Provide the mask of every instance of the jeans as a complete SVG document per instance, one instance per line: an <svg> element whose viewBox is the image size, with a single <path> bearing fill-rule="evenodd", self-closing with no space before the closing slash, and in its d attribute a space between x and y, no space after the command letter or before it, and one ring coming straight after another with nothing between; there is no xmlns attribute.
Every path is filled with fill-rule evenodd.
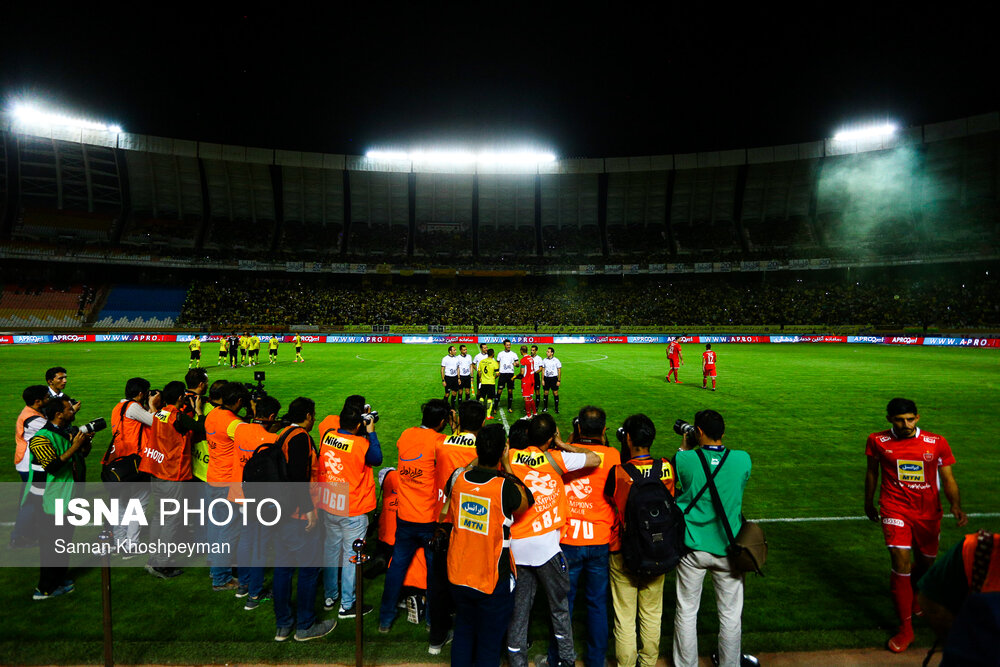
<svg viewBox="0 0 1000 667"><path fill-rule="evenodd" d="M138 499L145 512L149 500L150 494L148 485L142 486L138 483L129 483L124 485L127 490L116 488L114 484L109 486L109 498L118 498L123 509L132 498ZM138 545L141 527L138 519L121 525L116 524L111 526L115 546L121 546L123 550L131 550ZM129 496L130 492L134 492L134 496Z"/></svg>
<svg viewBox="0 0 1000 667"><path fill-rule="evenodd" d="M446 640L448 633L452 628L452 617L455 607L447 570L447 551L450 538L449 532L449 539L435 542L433 561L428 563L428 584L427 597L428 603L427 616L430 628L428 640L430 645L442 645ZM451 524L445 524L450 532Z"/></svg>
<svg viewBox="0 0 1000 667"><path fill-rule="evenodd" d="M275 538L277 564L273 572L273 601L277 628L289 628L294 625L302 631L313 625L316 619L315 610L315 601L321 569L319 565L321 552L320 530L305 531L306 521L298 519L285 519L277 527ZM298 569L296 615L292 613L291 602L292 577ZM290 566L294 562L298 567Z"/></svg>
<svg viewBox="0 0 1000 667"><path fill-rule="evenodd" d="M266 560L267 550L276 527L268 527L261 525L257 518L256 512L251 508L246 518L246 526L242 527L237 554L239 585L248 588L249 595L254 598L259 598L263 592L264 584L264 567ZM278 560L277 565L283 564Z"/></svg>
<svg viewBox="0 0 1000 667"><path fill-rule="evenodd" d="M14 527L11 534L11 541L36 540L42 531L42 523L47 521L42 508L42 496L34 494L29 491L18 508Z"/></svg>
<svg viewBox="0 0 1000 667"><path fill-rule="evenodd" d="M150 491L153 501L150 505L150 513L153 517L150 530L152 542L175 543L182 537L183 524L184 518L182 513L160 515L158 508L162 505L159 499L170 499L182 504L186 499L186 493L189 486L184 482L162 480L153 476L150 481ZM148 565L155 567L170 567L176 565L174 557L159 554L149 556Z"/></svg>
<svg viewBox="0 0 1000 667"><path fill-rule="evenodd" d="M354 554L352 547L354 541L365 537L368 524L368 516L364 514L352 517L337 516L321 511L326 533L324 543L324 575L325 597L334 598L338 596L336 577L336 568L340 568L339 595L342 609L349 610L355 603L356 565L349 560Z"/></svg>
<svg viewBox="0 0 1000 667"><path fill-rule="evenodd" d="M508 658L510 667L528 667L527 644L530 614L539 581L546 593L560 661L572 664L576 661L568 602L569 584L568 566L564 554L559 552L541 566L517 566L517 582L514 595L514 608L508 632Z"/></svg>
<svg viewBox="0 0 1000 667"><path fill-rule="evenodd" d="M562 549L568 564L570 583L568 603L571 616L581 574L585 575L583 594L587 606L586 621L586 650L584 658L584 667L605 667L608 642L609 553L608 545L597 545L577 546L563 544ZM549 665L556 666L558 659L555 640L549 642Z"/></svg>
<svg viewBox="0 0 1000 667"><path fill-rule="evenodd" d="M212 584L216 586L225 584L232 579L233 555L237 550L235 547L239 540L240 526L242 519L234 507L232 520L220 526L206 518L208 539L209 543L229 544L228 553L213 554L209 558L210 572ZM220 503L216 504L216 509L214 513L209 514L209 506L213 500L228 498L229 486L216 487L205 483L205 512L207 517L212 516L219 518L227 516Z"/></svg>
<svg viewBox="0 0 1000 667"><path fill-rule="evenodd" d="M743 573L732 570L729 558L725 556L718 556L702 551L693 551L682 558L677 568L676 590L677 600L674 627L673 656L675 667L687 667L698 665L697 631L696 624L705 574L711 571L720 624L718 639L720 667L737 667L741 661L741 621L744 593Z"/></svg>
<svg viewBox="0 0 1000 667"><path fill-rule="evenodd" d="M477 667L497 667L501 661L503 650L503 638L513 609L514 595L512 589L514 585L513 577L500 577L492 594L487 594L465 586L450 585L456 608L453 645L451 651L451 665L473 665Z"/></svg>
<svg viewBox="0 0 1000 667"><path fill-rule="evenodd" d="M433 552L429 545L435 531L436 523L414 523L397 518L396 539L389 568L386 575L379 613L379 626L389 627L397 616L397 605L404 580L408 569L418 549L423 547L429 573L433 569Z"/></svg>

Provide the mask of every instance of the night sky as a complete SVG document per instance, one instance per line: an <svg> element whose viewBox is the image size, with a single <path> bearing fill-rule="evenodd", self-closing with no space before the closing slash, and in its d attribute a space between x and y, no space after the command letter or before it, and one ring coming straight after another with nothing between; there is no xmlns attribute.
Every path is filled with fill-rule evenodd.
<svg viewBox="0 0 1000 667"><path fill-rule="evenodd" d="M663 3L656 8L630 9L627 3L577 4L574 9L498 3L453 5L377 3L376 10L347 9L346 3L326 3L331 9L288 10L285 3L221 3L206 0L197 7L158 2L155 12L124 5L116 9L65 10L28 3L2 9L6 35L0 46L0 88L4 103L37 96L138 133L270 148L358 154L375 147L535 145L565 157L603 157L688 152L790 143L827 138L844 123L875 118L914 126L1000 109L995 24L985 13L990 3L968 4L975 9L927 10L914 5L879 10L820 3L798 7L819 16L787 15L757 5L731 15L722 3L697 13Z"/></svg>

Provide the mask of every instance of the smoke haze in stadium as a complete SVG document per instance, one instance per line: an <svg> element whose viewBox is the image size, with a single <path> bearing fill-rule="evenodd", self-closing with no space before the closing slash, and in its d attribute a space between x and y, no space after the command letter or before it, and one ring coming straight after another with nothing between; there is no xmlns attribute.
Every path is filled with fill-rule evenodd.
<svg viewBox="0 0 1000 667"><path fill-rule="evenodd" d="M678 8L627 10L609 6L568 10L523 6L383 6L368 16L339 2L324 10L289 10L276 3L203 3L188 11L181 4L156 5L157 11L85 7L55 11L23 2L4 9L11 29L0 47L0 84L5 100L36 96L139 133L261 147L358 154L372 148L409 148L434 145L499 146L514 144L552 150L561 157L643 155L790 143L825 138L847 122L892 120L905 127L1000 109L994 75L993 23L971 11L936 9L932 15L919 8L837 8L839 16L787 19L754 7L745 15L726 15L722 7L700 17Z"/></svg>

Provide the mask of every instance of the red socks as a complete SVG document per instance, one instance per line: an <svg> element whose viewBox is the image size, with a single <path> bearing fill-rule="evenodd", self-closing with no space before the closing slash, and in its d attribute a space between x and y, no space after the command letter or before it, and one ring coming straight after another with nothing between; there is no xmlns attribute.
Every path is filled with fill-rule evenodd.
<svg viewBox="0 0 1000 667"><path fill-rule="evenodd" d="M912 612L914 600L914 595L910 583L910 575L902 574L892 571L890 581L890 590L900 622L899 632L888 641L888 648L895 653L905 651L913 639L912 620Z"/></svg>

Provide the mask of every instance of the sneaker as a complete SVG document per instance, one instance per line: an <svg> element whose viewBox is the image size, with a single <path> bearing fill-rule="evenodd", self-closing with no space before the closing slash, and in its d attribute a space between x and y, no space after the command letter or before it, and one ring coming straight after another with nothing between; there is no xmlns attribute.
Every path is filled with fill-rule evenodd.
<svg viewBox="0 0 1000 667"><path fill-rule="evenodd" d="M391 628L391 624L389 625L379 625L378 630L379 634L387 634L390 632Z"/></svg>
<svg viewBox="0 0 1000 667"><path fill-rule="evenodd" d="M281 627L277 629L276 634L274 640L278 642L283 642L290 638L292 634L292 627Z"/></svg>
<svg viewBox="0 0 1000 667"><path fill-rule="evenodd" d="M342 619L352 618L356 618L358 610L357 609L358 605L356 603L348 609L341 608L338 613L338 617ZM362 604L361 611L362 615L366 615L374 610L373 605L367 604Z"/></svg>
<svg viewBox="0 0 1000 667"><path fill-rule="evenodd" d="M540 654L535 656L534 661L535 667L548 667L549 663L548 662L548 656L544 654Z"/></svg>
<svg viewBox="0 0 1000 667"><path fill-rule="evenodd" d="M332 611L336 608L339 598L330 597L326 597L324 601L324 611Z"/></svg>
<svg viewBox="0 0 1000 667"><path fill-rule="evenodd" d="M295 641L301 642L319 638L328 635L337 626L337 619L329 619L324 621L317 621L306 630L299 630L295 632L294 637Z"/></svg>
<svg viewBox="0 0 1000 667"><path fill-rule="evenodd" d="M443 647L447 644L452 642L453 638L453 631L449 630L448 634L442 643L437 645L431 644L428 649L428 653L431 655L439 655L442 651Z"/></svg>
<svg viewBox="0 0 1000 667"><path fill-rule="evenodd" d="M225 591L238 590L239 588L238 580L232 577L229 581L224 584L212 586L213 591Z"/></svg>
<svg viewBox="0 0 1000 667"><path fill-rule="evenodd" d="M268 601L271 599L269 590L256 597L249 596L244 606L244 610L250 611L255 609L260 606L261 603Z"/></svg>
<svg viewBox="0 0 1000 667"><path fill-rule="evenodd" d="M75 588L71 581L68 585L64 584L58 587L50 593L42 593L39 589L35 588L32 598L34 601L46 600L73 592Z"/></svg>
<svg viewBox="0 0 1000 667"><path fill-rule="evenodd" d="M165 579L173 578L182 574L183 574L183 569L172 567L155 567L147 564L144 569L150 574L158 578Z"/></svg>
<svg viewBox="0 0 1000 667"><path fill-rule="evenodd" d="M249 594L249 585L239 584L235 597L239 599L246 598Z"/></svg>
<svg viewBox="0 0 1000 667"><path fill-rule="evenodd" d="M887 647L891 652L898 653L904 652L912 642L914 638L913 630L901 631L893 637L887 642Z"/></svg>

